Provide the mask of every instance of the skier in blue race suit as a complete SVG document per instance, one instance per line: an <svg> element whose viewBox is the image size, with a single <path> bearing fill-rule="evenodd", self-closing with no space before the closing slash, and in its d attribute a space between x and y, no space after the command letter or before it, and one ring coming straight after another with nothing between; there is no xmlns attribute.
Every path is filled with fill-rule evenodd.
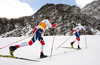
<svg viewBox="0 0 100 65"><path fill-rule="evenodd" d="M77 26L74 28L73 28L71 33L73 34L73 31L77 31L75 33L76 38L72 43L71 41L71 46L73 49L73 44L76 42L78 42L78 49L81 49L79 43L80 45L80 34L82 29L85 30L87 29L85 28L79 23L78 26Z"/></svg>

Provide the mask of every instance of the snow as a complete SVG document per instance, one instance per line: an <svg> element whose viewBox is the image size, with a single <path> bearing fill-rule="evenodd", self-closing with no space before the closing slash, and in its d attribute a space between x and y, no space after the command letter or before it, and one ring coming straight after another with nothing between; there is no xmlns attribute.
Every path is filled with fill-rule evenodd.
<svg viewBox="0 0 100 65"><path fill-rule="evenodd" d="M39 60L40 62L29 61L9 58L4 58L0 57L0 65L100 65L100 45L99 41L100 39L100 35L86 35L86 41L85 39L85 35L81 35L81 38L80 45L82 49L81 50L69 49L63 48L59 48L56 50L57 47L67 39L68 39L61 47L65 47L70 46L70 41L71 43L74 39L75 41L75 36L71 36L72 37L70 38L69 38L70 36L59 36L55 36L54 46L53 47L53 51L51 59L50 58L50 57L43 59L39 59L40 54L41 44L40 45L39 41L36 41L32 46L28 46L17 49L14 53L15 56L31 59L35 60ZM44 49L44 54L46 54L50 56L52 44L53 38L53 36L43 36L45 43L46 43ZM0 48L4 46L19 40L23 38L26 38L24 37L11 37L7 38L0 38ZM9 55L9 48L7 47L5 48L0 50L0 54L7 55ZM17 43L14 44L17 45L15 44L20 44L20 43L29 41L31 38L31 37L24 40ZM77 47L77 41L74 45L74 47ZM87 50L86 47L86 42L87 44Z"/></svg>

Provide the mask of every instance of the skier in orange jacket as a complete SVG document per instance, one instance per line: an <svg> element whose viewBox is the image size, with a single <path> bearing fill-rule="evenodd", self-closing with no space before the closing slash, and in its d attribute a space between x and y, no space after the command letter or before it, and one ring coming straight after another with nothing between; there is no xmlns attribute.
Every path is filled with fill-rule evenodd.
<svg viewBox="0 0 100 65"><path fill-rule="evenodd" d="M29 42L25 42L18 45L12 46L9 47L10 51L10 55L13 56L13 52L18 48L31 45L34 43L35 43L35 42L38 38L39 42L40 40L41 46L40 58L44 58L48 56L46 55L44 55L43 50L45 43L42 36L41 35L42 33L46 28L48 26L52 28L58 25L57 24L57 23L53 25L50 24L50 18L48 16L43 20L39 23L39 24L34 30L32 34L34 34L34 35L30 41Z"/></svg>

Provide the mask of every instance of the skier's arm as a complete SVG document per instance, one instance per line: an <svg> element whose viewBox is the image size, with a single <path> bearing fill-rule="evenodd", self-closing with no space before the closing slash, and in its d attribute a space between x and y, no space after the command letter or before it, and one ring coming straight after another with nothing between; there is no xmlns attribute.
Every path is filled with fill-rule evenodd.
<svg viewBox="0 0 100 65"><path fill-rule="evenodd" d="M52 26L48 20L43 21L45 22L48 27L52 27Z"/></svg>
<svg viewBox="0 0 100 65"><path fill-rule="evenodd" d="M52 24L52 28L58 25L57 24L56 22L53 26Z"/></svg>
<svg viewBox="0 0 100 65"><path fill-rule="evenodd" d="M45 22L47 26L52 27L52 28L58 25L57 24L56 22L54 25L50 25L52 24L47 20Z"/></svg>
<svg viewBox="0 0 100 65"><path fill-rule="evenodd" d="M73 35L73 31L76 30L77 30L78 26L74 28L73 28L71 32Z"/></svg>
<svg viewBox="0 0 100 65"><path fill-rule="evenodd" d="M33 33L37 30L37 26L33 31L32 35L33 34L35 34Z"/></svg>
<svg viewBox="0 0 100 65"><path fill-rule="evenodd" d="M82 26L83 30L87 31L86 30L86 28Z"/></svg>

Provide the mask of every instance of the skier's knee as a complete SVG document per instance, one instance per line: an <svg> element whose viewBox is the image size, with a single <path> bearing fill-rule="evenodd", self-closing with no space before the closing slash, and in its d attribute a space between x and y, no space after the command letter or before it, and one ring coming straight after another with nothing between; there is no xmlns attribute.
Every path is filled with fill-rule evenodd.
<svg viewBox="0 0 100 65"><path fill-rule="evenodd" d="M45 45L45 44L41 39L40 41L41 45Z"/></svg>
<svg viewBox="0 0 100 65"><path fill-rule="evenodd" d="M32 45L33 43L31 39L28 43L30 44L28 45Z"/></svg>
<svg viewBox="0 0 100 65"><path fill-rule="evenodd" d="M81 40L79 38L75 38L79 41Z"/></svg>

